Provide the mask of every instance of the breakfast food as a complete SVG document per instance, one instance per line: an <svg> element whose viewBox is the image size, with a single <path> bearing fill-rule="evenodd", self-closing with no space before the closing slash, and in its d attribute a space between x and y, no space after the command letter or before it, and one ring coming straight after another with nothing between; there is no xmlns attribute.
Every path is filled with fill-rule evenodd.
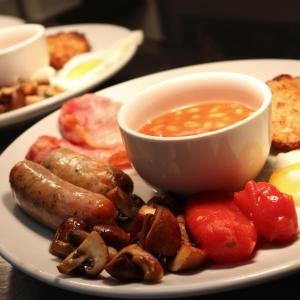
<svg viewBox="0 0 300 300"><path fill-rule="evenodd" d="M280 244L285 244L293 242L297 236L298 224L297 215L294 202L293 201L292 196L281 192L271 184L266 182L257 182L250 180L245 186L244 190L236 193L235 194L234 198L237 205L254 223L258 233L268 242Z"/></svg>
<svg viewBox="0 0 300 300"><path fill-rule="evenodd" d="M32 144L28 151L26 155L26 159L33 161L37 163L41 163L49 153L55 149L61 148L65 148L92 158L98 160L108 163L115 167L122 168L126 168L130 166L130 163L127 157L125 150L113 152L109 149L94 149L81 147L73 144L64 139L46 135L41 135L43 136L38 137L36 141Z"/></svg>
<svg viewBox="0 0 300 300"><path fill-rule="evenodd" d="M220 263L234 263L248 260L252 255L256 245L257 237L256 229L254 225L238 208L233 201L233 194L224 192L206 192L194 196L188 200L185 209L185 217L187 226L196 242L198 246L202 246L207 251L207 255L214 261Z"/></svg>
<svg viewBox="0 0 300 300"><path fill-rule="evenodd" d="M76 185L87 189L96 193L106 194L114 188L117 187L128 193L132 193L133 189L133 183L130 177L122 171L102 161L93 159L65 148L58 148L49 153L42 162L42 165L59 177Z"/></svg>
<svg viewBox="0 0 300 300"><path fill-rule="evenodd" d="M285 75L280 75L271 80L266 81L272 92L272 144L274 148L285 151L295 149L300 147L300 93L300 77L292 77L291 75L283 74Z"/></svg>
<svg viewBox="0 0 300 300"><path fill-rule="evenodd" d="M50 64L56 69L61 69L67 61L76 55L90 51L91 49L90 45L86 38L84 34L77 32L71 31L73 32L61 32L47 36L47 40L50 57Z"/></svg>
<svg viewBox="0 0 300 300"><path fill-rule="evenodd" d="M63 105L59 117L59 126L61 134L64 138L72 143L92 148L107 149L116 149L123 148L122 138L119 130L116 117L121 105L120 103L114 102L107 98L102 97L95 94L86 94L83 96L74 98Z"/></svg>
<svg viewBox="0 0 300 300"><path fill-rule="evenodd" d="M106 224L114 221L116 214L116 209L114 204L106 196L88 191L65 181L58 177L42 166L33 162L24 160L18 163L13 167L10 173L10 181L11 187L20 207L28 214L41 223L53 229L57 229L64 219L70 216L78 216L87 222L90 226L98 224Z"/></svg>
<svg viewBox="0 0 300 300"><path fill-rule="evenodd" d="M217 130L226 127L246 118L256 110L242 103L234 102L204 102L199 104L176 109L161 115L147 122L139 131L140 132L149 135L167 137L185 136L198 134Z"/></svg>
<svg viewBox="0 0 300 300"><path fill-rule="evenodd" d="M205 192L194 196L184 203L184 211L166 196L154 197L145 203L138 197L133 195L133 181L121 171L111 167L107 163L114 159L124 158L125 151L116 122L116 115L121 105L93 94L88 94L84 96L76 98L65 104L60 113L59 120L60 131L64 139L46 136L40 137L27 154L27 158L38 161L41 165L26 160L15 165L10 176L11 185L21 207L40 222L57 230L50 245L50 252L62 259L57 266L59 272L65 274L98 278L106 278L107 274L121 282L139 281L160 282L166 272L179 272L200 269L204 262L228 264L249 261L259 248L261 238L270 243L283 245L293 242L296 238L298 225L295 207L291 197L281 193L268 183L249 181L242 192ZM206 112L211 109L212 118L204 122L218 119L209 130L218 130L217 123L233 116L233 122L237 122L240 114L244 119L254 110L226 103L231 110L224 115L219 102L217 107L205 108ZM199 106L182 109L178 115L183 115L182 123L197 119ZM105 156L105 162L91 159L79 153L93 153ZM181 128L175 130L177 134L182 135L199 133ZM169 119L163 116L163 122L169 126Z"/></svg>
<svg viewBox="0 0 300 300"><path fill-rule="evenodd" d="M95 94L87 94L80 97L73 98L63 105L59 118L59 124L61 132L65 139L44 135L39 137L31 146L27 153L26 158L37 163L41 163L49 153L55 149L62 148L66 148L97 160L108 163L114 167L123 168L128 168L130 165L117 123L116 116L121 104L99 96Z"/></svg>
<svg viewBox="0 0 300 300"><path fill-rule="evenodd" d="M292 196L294 201L296 205L300 205L300 164L299 162L297 163L293 163L286 166L278 169L272 173L270 179L269 177L269 182L276 187L281 191Z"/></svg>
<svg viewBox="0 0 300 300"><path fill-rule="evenodd" d="M41 101L49 97L52 97L64 91L57 86L51 85L49 81L45 80L29 80L25 81L21 80L15 84L10 86L4 86L0 88L0 113L7 112L18 108L36 103Z"/></svg>

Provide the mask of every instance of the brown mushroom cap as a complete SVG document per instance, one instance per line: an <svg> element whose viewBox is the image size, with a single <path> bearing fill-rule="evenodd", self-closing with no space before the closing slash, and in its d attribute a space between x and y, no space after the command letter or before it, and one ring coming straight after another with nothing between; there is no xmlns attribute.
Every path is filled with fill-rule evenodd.
<svg viewBox="0 0 300 300"><path fill-rule="evenodd" d="M99 233L104 240L106 244L114 247L118 249L122 248L128 244L130 239L130 235L119 227L115 225L107 224L103 225L97 225L93 227L93 230Z"/></svg>
<svg viewBox="0 0 300 300"><path fill-rule="evenodd" d="M121 281L139 281L143 280L151 282L158 282L162 279L164 272L162 267L157 259L149 253L136 244L132 244L121 249L118 253L106 266L105 269L111 276Z"/></svg>
<svg viewBox="0 0 300 300"><path fill-rule="evenodd" d="M54 255L60 257L65 257L75 249L75 248L69 240L69 235L72 230L76 230L79 229L84 230L88 227L85 221L76 217L70 217L66 219L62 222L62 223L58 228L52 240L49 248L49 252Z"/></svg>
<svg viewBox="0 0 300 300"><path fill-rule="evenodd" d="M126 218L130 218L134 217L138 210L141 203L137 201L137 200L136 196L132 196L127 194L123 190L118 187L115 187L106 194L106 195L115 205L119 211L122 215L128 217Z"/></svg>
<svg viewBox="0 0 300 300"><path fill-rule="evenodd" d="M175 217L170 210L166 208L158 205L153 218L153 220L149 230L145 237L143 238L142 247L146 250L153 254L166 257L171 256L175 256L180 246L181 242L181 235L179 226L177 221Z"/></svg>

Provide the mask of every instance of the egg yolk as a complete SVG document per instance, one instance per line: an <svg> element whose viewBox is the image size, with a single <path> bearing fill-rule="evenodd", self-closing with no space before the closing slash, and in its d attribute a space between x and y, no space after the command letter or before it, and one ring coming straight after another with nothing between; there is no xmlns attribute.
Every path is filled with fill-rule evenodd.
<svg viewBox="0 0 300 300"><path fill-rule="evenodd" d="M282 192L283 192L292 196L296 205L300 205L300 163L296 163L283 168L279 170L274 172L271 176L269 180L270 183L276 187Z"/></svg>
<svg viewBox="0 0 300 300"><path fill-rule="evenodd" d="M95 60L91 60L81 63L80 63L75 66L67 73L66 78L72 80L76 80L85 75L100 64L102 60L98 59L93 59Z"/></svg>

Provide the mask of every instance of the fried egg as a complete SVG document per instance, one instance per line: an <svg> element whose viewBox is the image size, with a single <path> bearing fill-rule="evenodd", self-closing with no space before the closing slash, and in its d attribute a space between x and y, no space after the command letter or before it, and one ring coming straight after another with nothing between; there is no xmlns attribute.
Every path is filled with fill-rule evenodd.
<svg viewBox="0 0 300 300"><path fill-rule="evenodd" d="M142 31L136 30L138 31L132 31L129 35L112 46L104 51L98 51L80 54L74 57L65 64L62 70L59 71L53 79L52 77L51 83L60 87L64 89L69 89L83 85L89 82L94 78L102 73L106 69L122 59L125 54L133 47L137 46L141 43L143 39L143 35Z"/></svg>
<svg viewBox="0 0 300 300"><path fill-rule="evenodd" d="M277 170L278 171L273 172L269 180L270 183L276 187L282 192L283 192L292 196L296 205L300 205L300 163L294 163L282 168Z"/></svg>
<svg viewBox="0 0 300 300"><path fill-rule="evenodd" d="M300 149L296 149L288 152L282 153L280 153L274 157L273 165L273 169L276 170L278 170L290 165L297 163L300 163Z"/></svg>

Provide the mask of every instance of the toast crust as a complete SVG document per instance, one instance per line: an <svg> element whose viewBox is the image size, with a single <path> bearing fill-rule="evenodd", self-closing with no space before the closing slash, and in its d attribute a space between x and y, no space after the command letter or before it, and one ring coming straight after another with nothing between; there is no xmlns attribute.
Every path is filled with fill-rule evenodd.
<svg viewBox="0 0 300 300"><path fill-rule="evenodd" d="M77 32L61 32L51 35L47 36L47 40L50 58L50 65L56 69L61 69L65 64L68 61L73 57L77 55L82 53L89 52L91 48L89 43L86 38L84 34Z"/></svg>
<svg viewBox="0 0 300 300"><path fill-rule="evenodd" d="M272 146L277 149L287 151L300 148L300 77L293 77L288 74L282 74L266 82L270 88L272 93Z"/></svg>

